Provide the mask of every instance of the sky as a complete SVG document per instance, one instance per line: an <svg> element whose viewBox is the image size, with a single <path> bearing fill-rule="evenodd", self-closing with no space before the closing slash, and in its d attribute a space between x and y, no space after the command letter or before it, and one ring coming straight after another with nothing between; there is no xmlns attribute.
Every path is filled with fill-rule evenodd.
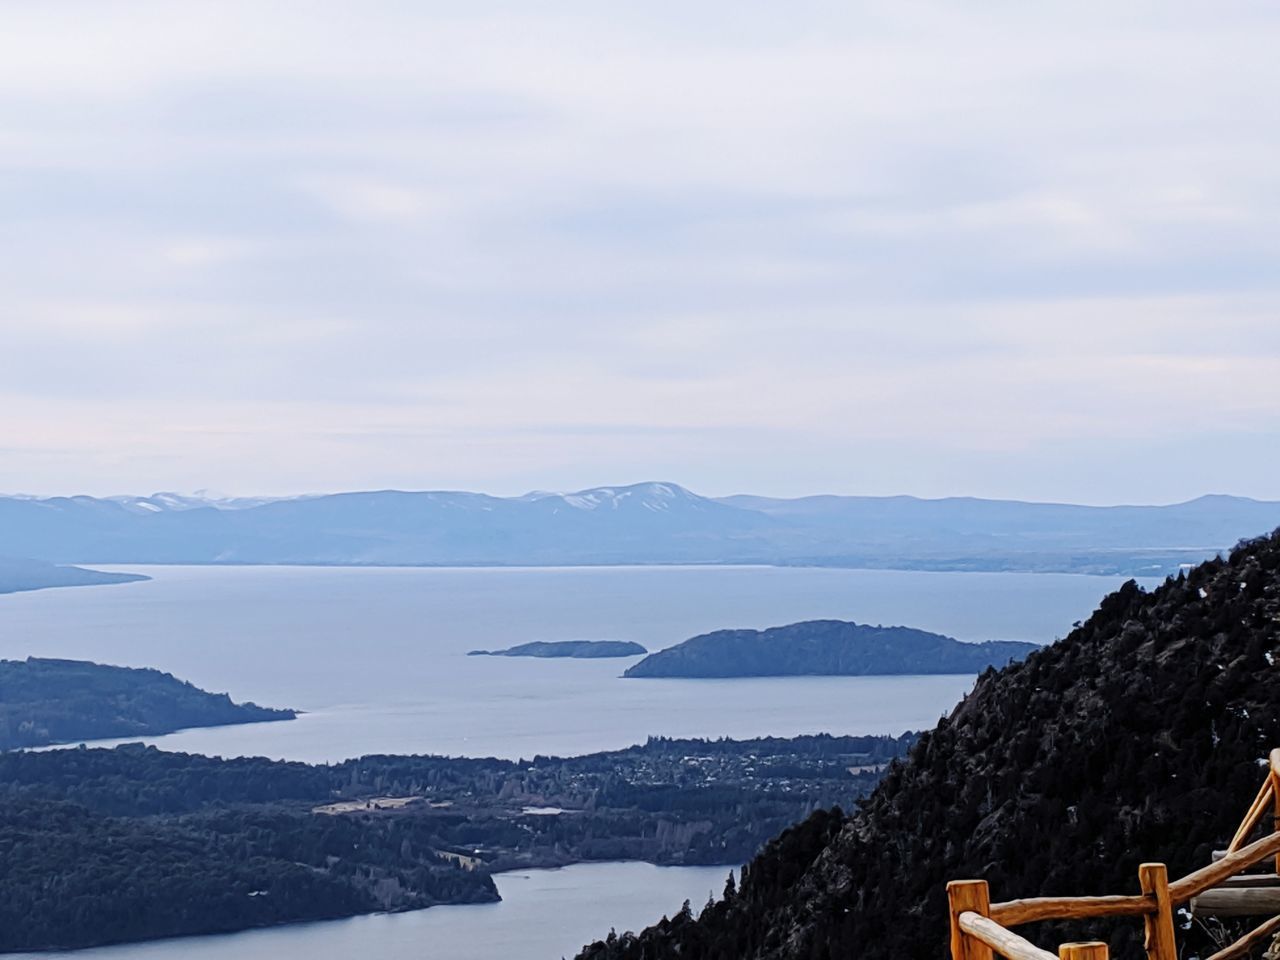
<svg viewBox="0 0 1280 960"><path fill-rule="evenodd" d="M704 493L966 495L1096 503L1177 501L1213 491L1280 500L1280 11L1273 3L927 2L394 2L0 2L0 491L45 494L193 491L272 495L352 489L471 489L500 494L665 479Z"/></svg>

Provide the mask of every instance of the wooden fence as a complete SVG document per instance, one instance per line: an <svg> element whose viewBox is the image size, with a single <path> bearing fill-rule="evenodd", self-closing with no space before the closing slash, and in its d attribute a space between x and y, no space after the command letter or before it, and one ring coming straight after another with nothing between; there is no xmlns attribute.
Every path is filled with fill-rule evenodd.
<svg viewBox="0 0 1280 960"><path fill-rule="evenodd" d="M1280 749L1271 751L1268 773L1257 796L1227 849L1211 864L1171 883L1164 863L1143 863L1138 870L1139 894L1110 896L1042 897L991 903L986 880L959 880L948 883L952 960L992 960L997 955L1008 960L1055 960L1055 956L1009 929L1031 922L1119 917L1143 919L1147 960L1178 960L1173 917L1174 909L1188 903L1195 914L1272 917L1206 960L1237 960L1280 931ZM1108 960L1108 945L1102 941L1063 943L1058 948L1058 960ZM1274 818L1271 833L1251 843L1246 843L1269 810ZM1269 858L1275 859L1275 873L1242 875L1245 870Z"/></svg>

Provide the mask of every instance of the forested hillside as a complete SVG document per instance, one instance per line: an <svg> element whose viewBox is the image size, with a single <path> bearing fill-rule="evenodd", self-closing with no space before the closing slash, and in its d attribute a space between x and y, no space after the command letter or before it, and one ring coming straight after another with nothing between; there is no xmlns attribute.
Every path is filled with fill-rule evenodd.
<svg viewBox="0 0 1280 960"><path fill-rule="evenodd" d="M224 932L289 922L335 918L376 911L421 908L436 904L496 901L498 894L488 874L468 871L433 852L430 826L413 819L361 820L306 816L275 808L211 809L201 816L161 818L106 815L75 803L39 798L27 791L7 791L0 811L0 853L5 863L0 884L0 952L70 948L172 936Z"/></svg>
<svg viewBox="0 0 1280 960"><path fill-rule="evenodd" d="M520 867L553 867L581 861L636 859L669 864L739 864L785 826L845 796L863 794L878 782L886 765L915 742L915 734L891 736L767 738L747 741L654 739L629 749L579 757L521 760L419 756L369 756L323 767L257 758L223 758L165 752L142 746L0 753L0 950L47 949L221 931L354 914L497 899L490 872Z"/></svg>
<svg viewBox="0 0 1280 960"><path fill-rule="evenodd" d="M0 660L0 750L40 746L54 743L163 734L184 728L294 719L295 711L260 707L252 703L234 703L227 694L212 694L158 670L105 665L82 661L30 657L25 660Z"/></svg>
<svg viewBox="0 0 1280 960"><path fill-rule="evenodd" d="M940 634L901 626L875 626L837 620L812 620L761 630L742 629L722 630L700 635L646 657L623 673L628 678L665 677L703 678L818 675L841 676L978 673L991 666L1002 666L1039 648L1037 644L1020 641L963 642Z"/></svg>
<svg viewBox="0 0 1280 960"><path fill-rule="evenodd" d="M1137 865L1148 860L1166 861L1174 877L1210 862L1211 851L1229 839L1257 788L1259 763L1280 741L1280 670L1274 665L1280 640L1280 537L1280 533L1240 545L1228 558L1210 561L1146 594L1131 582L1104 600L1094 615L1059 642L978 681L974 692L919 742L851 816L822 812L782 835L750 864L734 894L695 919L681 916L634 937L619 937L587 947L581 956L593 960L713 960L878 960L944 957L947 937L944 883L951 878L986 878L995 897L1137 892ZM1111 937L1113 955L1140 955L1140 924L1118 922L1087 929ZM1026 928L1032 938L1052 945L1069 931Z"/></svg>

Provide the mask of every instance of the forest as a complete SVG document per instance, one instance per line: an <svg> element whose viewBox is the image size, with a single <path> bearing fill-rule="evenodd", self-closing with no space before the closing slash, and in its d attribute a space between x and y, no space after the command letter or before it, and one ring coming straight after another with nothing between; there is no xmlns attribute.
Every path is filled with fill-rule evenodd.
<svg viewBox="0 0 1280 960"><path fill-rule="evenodd" d="M742 629L722 630L698 636L651 654L624 671L625 678L675 677L702 678L817 675L844 676L915 674L974 674L992 666L1001 667L1038 649L1038 644L1021 641L964 642L943 635L907 627L872 625L836 620L810 620L762 630Z"/></svg>
<svg viewBox="0 0 1280 960"><path fill-rule="evenodd" d="M749 741L656 739L624 750L572 758L539 757L518 761L420 756L373 756L322 766L253 758L226 759L167 752L133 743L109 750L80 748L0 753L0 950L50 949L128 941L498 898L490 873L518 866L556 866L586 860L639 859L657 863L742 864L774 834L813 811L867 792L917 737L899 736L767 738Z"/></svg>
<svg viewBox="0 0 1280 960"><path fill-rule="evenodd" d="M1018 663L982 674L973 692L935 729L926 733L850 813L822 810L780 836L749 864L733 894L696 917L680 914L638 934L615 935L584 948L581 960L812 960L936 958L947 954L946 880L980 878L990 881L993 898L1136 893L1138 863L1162 860L1175 878L1210 862L1211 852L1228 841L1258 787L1259 763L1280 741L1280 676L1275 665L1280 639L1280 535L1278 531L1170 579L1149 593L1129 581L1063 639ZM1033 941L1050 946L1067 939L1109 939L1113 955L1141 955L1141 924L1121 921L1023 927ZM1178 933L1189 949L1214 952L1215 933L1197 923Z"/></svg>
<svg viewBox="0 0 1280 960"><path fill-rule="evenodd" d="M186 728L293 719L295 711L264 708L252 703L235 704L227 694L211 694L159 670L111 666L82 661L30 657L24 660L0 660L0 750L41 746L48 744L163 734Z"/></svg>
<svg viewBox="0 0 1280 960"><path fill-rule="evenodd" d="M438 904L493 901L499 898L488 873L468 871L433 852L431 833L422 822L407 818L362 822L340 817L318 817L262 808L210 810L200 815L166 818L108 816L74 803L52 801L9 790L0 813L0 951L81 947L178 935L224 932L285 922L334 918L375 911L414 909Z"/></svg>

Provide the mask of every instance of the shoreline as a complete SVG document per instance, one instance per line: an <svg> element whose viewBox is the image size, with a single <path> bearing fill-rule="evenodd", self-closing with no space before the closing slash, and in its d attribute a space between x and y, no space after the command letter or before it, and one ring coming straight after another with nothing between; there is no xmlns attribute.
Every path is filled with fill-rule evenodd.
<svg viewBox="0 0 1280 960"><path fill-rule="evenodd" d="M304 560L252 561L185 560L179 561L81 561L97 569L150 568L260 568L479 571L533 571L731 569L786 569L905 573L1044 574L1066 576L1109 577L1124 576L1148 579L1161 579L1172 576L1192 562L1199 562L1209 555L1201 552L1171 550L1160 554L1169 560L1174 553L1180 558L1176 563L1158 567L1128 563L1107 566L1052 563L1043 565L1010 563L1007 556L995 557L986 562L973 558L957 558L932 562L903 560L899 561L859 558L845 563L756 559L737 561L722 558L703 561L679 560L602 560L597 562L563 563L429 561L417 562L373 562ZM1122 551L1116 555L1136 561L1140 555Z"/></svg>
<svg viewBox="0 0 1280 960"><path fill-rule="evenodd" d="M671 890L672 897L662 896L655 909L636 913L646 923L664 911L678 910L680 900L710 892L718 899L729 870L738 873L740 865L666 866L633 860L599 860L559 866L514 868L492 874L499 887L498 901L436 905L414 909L368 912L324 919L294 921L213 933L169 936L75 948L57 948L39 951L0 952L0 957L32 960L132 960L138 956L152 960L185 960L189 955L220 960L267 960L280 956L278 939L317 940L345 959L347 942L336 936L345 926L361 931L360 941L380 960L418 960L435 932L432 925L443 922L467 928L465 940L456 935L448 940L443 960L459 960L473 956L476 923L484 923L491 911L523 911L528 894L511 881L557 881L581 873L595 875L602 869L650 867L664 890ZM576 915L595 903L600 886L591 875L581 881L581 903L571 899L579 888L571 889L567 903L562 883L540 884L543 888L555 886L555 901ZM381 949L367 930L388 925L392 930L405 924L423 928L420 936L405 938L394 936L389 949ZM601 918L604 926L584 920L584 935L568 949L575 951L614 921ZM615 897L632 898L637 891L611 884L608 891ZM515 917L510 926L520 929L521 941L529 933ZM679 881L686 877L695 878L681 891ZM394 949L407 943L404 955ZM502 951L501 957L523 956ZM559 948L545 956L562 955ZM707 887L698 881L705 874Z"/></svg>

